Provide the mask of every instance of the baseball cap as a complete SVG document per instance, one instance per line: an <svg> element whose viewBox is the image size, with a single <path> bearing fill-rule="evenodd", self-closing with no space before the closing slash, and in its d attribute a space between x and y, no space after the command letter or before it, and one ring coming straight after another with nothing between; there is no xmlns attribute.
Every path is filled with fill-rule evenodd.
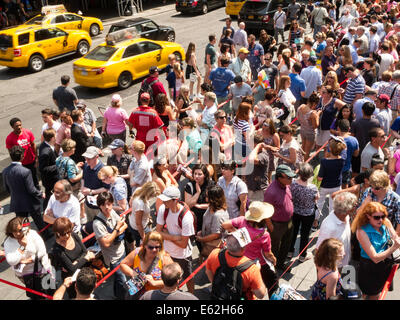
<svg viewBox="0 0 400 320"><path fill-rule="evenodd" d="M249 52L249 50L247 48L243 47L239 50L239 53L243 53L248 54Z"/></svg>
<svg viewBox="0 0 400 320"><path fill-rule="evenodd" d="M151 74L156 72L160 72L161 70L156 66L151 66L149 69L149 73Z"/></svg>
<svg viewBox="0 0 400 320"><path fill-rule="evenodd" d="M243 80L241 76L239 75L240 76L236 76L233 81L235 82L233 83L239 83L243 82Z"/></svg>
<svg viewBox="0 0 400 320"><path fill-rule="evenodd" d="M164 190L161 195L158 196L159 199L163 201L167 201L175 199L180 199L181 195L180 191L177 187L173 186L170 186L165 189Z"/></svg>
<svg viewBox="0 0 400 320"><path fill-rule="evenodd" d="M144 92L140 95L140 99L143 100L148 100L149 102L150 98L150 94L148 92Z"/></svg>
<svg viewBox="0 0 400 320"><path fill-rule="evenodd" d="M76 108L85 108L86 106L86 104L84 100L78 100L78 103L76 104Z"/></svg>
<svg viewBox="0 0 400 320"><path fill-rule="evenodd" d="M241 247L243 248L247 245L252 242L251 238L247 229L248 228L243 227L243 228L238 229L233 232L229 233L228 236L232 236L235 237Z"/></svg>
<svg viewBox="0 0 400 320"><path fill-rule="evenodd" d="M289 166L282 164L276 168L276 174L281 173L285 174L286 175L291 178L295 177L296 175L296 173L292 171L292 170Z"/></svg>
<svg viewBox="0 0 400 320"><path fill-rule="evenodd" d="M382 101L390 102L388 101L390 101L390 97L388 95L384 94L380 94L377 98L381 100Z"/></svg>
<svg viewBox="0 0 400 320"><path fill-rule="evenodd" d="M94 146L91 146L87 148L85 153L82 154L83 157L91 159L99 155L99 153L98 148Z"/></svg>
<svg viewBox="0 0 400 320"><path fill-rule="evenodd" d="M109 148L113 150L113 149L122 148L124 147L125 143L120 139L116 139L114 140L113 140L111 144L110 143Z"/></svg>

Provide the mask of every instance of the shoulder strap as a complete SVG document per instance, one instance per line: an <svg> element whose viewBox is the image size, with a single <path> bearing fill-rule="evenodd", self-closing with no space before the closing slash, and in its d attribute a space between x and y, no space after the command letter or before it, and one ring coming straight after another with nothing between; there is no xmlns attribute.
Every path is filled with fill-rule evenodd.
<svg viewBox="0 0 400 320"><path fill-rule="evenodd" d="M153 260L151 264L147 270L146 269L146 274L150 274L157 264L160 258L157 255Z"/></svg>
<svg viewBox="0 0 400 320"><path fill-rule="evenodd" d="M97 216L95 216L93 220L93 221L96 220L100 221L107 229L108 232L111 232L108 230L112 230L111 229L104 220L100 218Z"/></svg>
<svg viewBox="0 0 400 320"><path fill-rule="evenodd" d="M251 260L249 260L241 264L235 268L238 272L243 273L245 271L255 263Z"/></svg>
<svg viewBox="0 0 400 320"><path fill-rule="evenodd" d="M393 97L396 90L399 85L398 83L394 88L391 94L390 99L391 101Z"/></svg>
<svg viewBox="0 0 400 320"><path fill-rule="evenodd" d="M150 83L149 86L151 87L152 86L160 80L156 79Z"/></svg>
<svg viewBox="0 0 400 320"><path fill-rule="evenodd" d="M225 255L226 249L224 249L220 251L218 255L219 262L221 267L223 266L227 266L227 263Z"/></svg>
<svg viewBox="0 0 400 320"><path fill-rule="evenodd" d="M320 279L318 280L321 281L327 276L332 273L334 272L332 271L331 271L327 273Z"/></svg>

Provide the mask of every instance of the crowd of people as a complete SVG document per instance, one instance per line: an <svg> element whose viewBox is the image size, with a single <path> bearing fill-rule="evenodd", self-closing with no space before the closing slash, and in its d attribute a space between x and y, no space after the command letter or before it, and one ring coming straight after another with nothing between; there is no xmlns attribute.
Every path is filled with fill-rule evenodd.
<svg viewBox="0 0 400 320"><path fill-rule="evenodd" d="M100 250L102 262L110 270L120 267L114 274L114 296L119 299L196 299L194 277L186 282L187 292L179 291L179 284L193 272L195 265L206 261L206 274L211 284L210 296L216 299L232 298L222 278L224 268L239 269L243 282L240 296L250 300L271 297L279 286L278 278L287 268L292 258L298 255L300 263L314 258L318 280L312 287L312 300L322 300L348 296L340 272L349 264L357 269L357 284L364 299L378 299L394 262L392 256L400 247L400 150L395 142L400 136L398 109L400 102L400 34L399 5L394 1L325 1L301 5L293 1L285 14L280 5L274 17L275 37L262 30L259 35L247 34L245 23L239 20L237 29L228 17L221 35L210 34L203 63L198 61L195 42L189 43L185 62L171 54L164 85L158 67L152 66L138 93L138 104L130 114L124 109L121 95L114 94L104 114L101 129L97 127L95 114L69 85L69 76L62 76L60 86L53 91L53 100L58 109L42 109L43 124L40 147L36 147L34 135L16 118L9 120L12 131L5 140L13 164L3 171L4 184L11 195L10 210L17 215L7 225L4 255L19 279L29 286L37 259L43 273L61 272L62 284L54 295L58 298L89 298L94 289L93 266ZM318 231L316 251L308 250L310 234ZM43 241L55 236L56 242L51 252L46 252ZM94 241L83 243L81 239L92 232L100 249L93 249ZM29 215L34 222L41 235L25 224ZM79 268L83 274L73 286L71 278ZM104 160L102 148L107 146L113 153ZM289 37L285 39L285 25L290 22ZM199 259L194 259L194 246L198 247ZM330 212L326 217L322 214L325 204ZM36 171L41 177L42 191Z"/></svg>

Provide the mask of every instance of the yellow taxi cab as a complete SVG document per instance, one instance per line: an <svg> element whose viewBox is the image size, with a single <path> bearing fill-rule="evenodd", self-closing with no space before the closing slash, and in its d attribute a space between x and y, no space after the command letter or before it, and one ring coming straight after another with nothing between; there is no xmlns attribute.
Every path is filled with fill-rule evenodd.
<svg viewBox="0 0 400 320"><path fill-rule="evenodd" d="M227 0L226 5L225 11L227 15L228 15L232 18L236 18L238 15L243 5L246 1L247 0Z"/></svg>
<svg viewBox="0 0 400 320"><path fill-rule="evenodd" d="M133 80L144 77L149 74L149 67L156 66L161 69L166 68L169 63L168 55L175 54L179 62L185 59L185 55L184 48L178 43L163 41L156 41L138 37L137 32L134 27L107 34L106 41L92 50L85 56L74 62L73 67L73 73L75 82L85 87L103 88L118 87L122 89L128 88L131 84Z"/></svg>
<svg viewBox="0 0 400 320"><path fill-rule="evenodd" d="M45 62L51 60L63 57L75 53L82 56L89 52L92 40L87 31L73 30L64 30L56 27L37 25L27 26L0 30L0 65L6 66L12 68L23 68L27 67L34 72L39 72L44 68Z"/></svg>
<svg viewBox="0 0 400 320"><path fill-rule="evenodd" d="M102 21L100 19L92 17L84 17L78 14L74 13L67 12L64 5L55 5L53 6L46 6L42 7L41 14L35 16L31 19L24 23L23 25L29 25L40 24L50 26L55 26L63 29L72 30L83 30L89 33L93 37L99 35L104 29Z"/></svg>

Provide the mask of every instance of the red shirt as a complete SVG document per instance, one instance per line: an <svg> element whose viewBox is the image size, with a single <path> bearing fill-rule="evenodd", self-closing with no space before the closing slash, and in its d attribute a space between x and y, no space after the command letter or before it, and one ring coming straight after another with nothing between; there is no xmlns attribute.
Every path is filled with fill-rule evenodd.
<svg viewBox="0 0 400 320"><path fill-rule="evenodd" d="M136 135L136 139L141 141L145 143L146 149L156 141L158 140L156 134L149 133L149 131L153 129L157 129L165 125L154 109L148 106L140 106L132 112L128 120L133 126L137 131Z"/></svg>
<svg viewBox="0 0 400 320"><path fill-rule="evenodd" d="M155 101L156 98L159 93L162 93L167 95L167 93L161 81L158 81L152 85L153 95L153 100ZM150 84L152 82L158 79L157 77L153 77L151 76L144 80L143 80Z"/></svg>
<svg viewBox="0 0 400 320"><path fill-rule="evenodd" d="M9 149L16 145L19 145L25 149L24 157L22 163L23 165L27 165L32 163L34 162L36 157L33 149L31 144L33 143L35 139L33 134L30 130L23 128L22 127L22 131L20 135L18 136L13 132L12 132L7 136L6 141L6 148Z"/></svg>

